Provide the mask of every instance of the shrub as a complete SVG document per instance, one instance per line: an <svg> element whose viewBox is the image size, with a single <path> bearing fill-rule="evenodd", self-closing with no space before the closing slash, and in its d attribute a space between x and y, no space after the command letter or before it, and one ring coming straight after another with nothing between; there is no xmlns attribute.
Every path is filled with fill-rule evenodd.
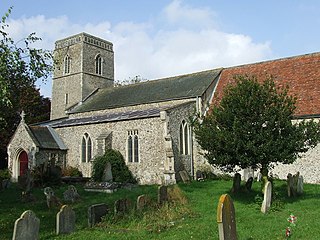
<svg viewBox="0 0 320 240"><path fill-rule="evenodd" d="M93 162L93 167L92 178L96 181L102 181L102 179L107 162L109 162L111 166L111 168L113 179L114 182L131 183L136 183L136 181L128 168L125 163L125 161L121 153L118 151L109 148L103 156L96 157Z"/></svg>
<svg viewBox="0 0 320 240"><path fill-rule="evenodd" d="M83 176L81 171L79 171L79 169L75 167L69 166L68 166L62 170L62 176L80 177L82 177Z"/></svg>
<svg viewBox="0 0 320 240"><path fill-rule="evenodd" d="M2 169L4 170L0 170L0 179L10 179L11 178L11 174L9 170L7 169Z"/></svg>

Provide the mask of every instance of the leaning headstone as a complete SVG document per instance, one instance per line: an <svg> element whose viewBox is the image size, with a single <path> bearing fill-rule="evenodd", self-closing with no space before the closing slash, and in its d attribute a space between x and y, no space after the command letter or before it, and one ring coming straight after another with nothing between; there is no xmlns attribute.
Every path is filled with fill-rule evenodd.
<svg viewBox="0 0 320 240"><path fill-rule="evenodd" d="M103 173L102 180L104 182L112 182L113 178L111 167L111 163L109 162L107 162Z"/></svg>
<svg viewBox="0 0 320 240"><path fill-rule="evenodd" d="M302 195L304 191L303 186L303 177L300 175L297 182L297 193L298 195Z"/></svg>
<svg viewBox="0 0 320 240"><path fill-rule="evenodd" d="M252 187L253 179L253 177L250 177L247 181L245 185L245 187L247 191L251 191Z"/></svg>
<svg viewBox="0 0 320 240"><path fill-rule="evenodd" d="M132 204L130 200L128 199L120 199L116 201L115 200L114 209L114 213L117 214L121 214L129 212L129 211L132 207Z"/></svg>
<svg viewBox="0 0 320 240"><path fill-rule="evenodd" d="M261 212L265 213L269 210L271 205L272 191L272 186L271 182L268 181L265 186L264 191L264 198L261 208Z"/></svg>
<svg viewBox="0 0 320 240"><path fill-rule="evenodd" d="M80 195L78 193L76 188L72 185L70 185L67 190L63 193L64 199L65 201L74 203L76 201L80 199Z"/></svg>
<svg viewBox="0 0 320 240"><path fill-rule="evenodd" d="M160 205L168 201L168 191L167 186L159 186L158 189L158 204L160 204Z"/></svg>
<svg viewBox="0 0 320 240"><path fill-rule="evenodd" d="M93 205L88 208L88 223L89 227L93 227L96 224L100 222L101 222L102 218L103 217L108 214L109 210L108 206L106 204L102 203L103 204L97 204Z"/></svg>
<svg viewBox="0 0 320 240"><path fill-rule="evenodd" d="M40 221L36 216L31 210L28 210L23 213L22 214L20 218L16 220L14 225L13 240L35 240L39 239L39 231Z"/></svg>
<svg viewBox="0 0 320 240"><path fill-rule="evenodd" d="M137 207L136 205L137 210L141 210L140 211L142 210L149 204L150 200L146 195L140 195L139 197L138 195L137 202Z"/></svg>
<svg viewBox="0 0 320 240"><path fill-rule="evenodd" d="M234 175L233 182L233 186L231 190L232 193L238 193L240 190L241 178L241 174L237 173Z"/></svg>
<svg viewBox="0 0 320 240"><path fill-rule="evenodd" d="M185 183L190 183L191 181L190 177L186 171L184 169L183 171L179 171L179 174L184 184Z"/></svg>
<svg viewBox="0 0 320 240"><path fill-rule="evenodd" d="M235 215L235 211L232 199L230 197L228 194L223 194L225 195L221 195L219 201L217 211L217 220L219 232L219 240L237 240L236 224Z"/></svg>
<svg viewBox="0 0 320 240"><path fill-rule="evenodd" d="M75 231L75 222L76 218L75 213L72 209L72 207L67 205L63 205L58 213L57 212L56 219L56 233L57 235L62 234L66 234L71 233Z"/></svg>

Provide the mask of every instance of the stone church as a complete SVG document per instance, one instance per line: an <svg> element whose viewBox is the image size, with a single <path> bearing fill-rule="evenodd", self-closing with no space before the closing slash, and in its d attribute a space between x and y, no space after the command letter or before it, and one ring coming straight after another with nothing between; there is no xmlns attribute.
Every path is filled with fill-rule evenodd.
<svg viewBox="0 0 320 240"><path fill-rule="evenodd" d="M52 87L51 121L28 125L24 121L24 114L21 114L21 121L8 146L9 166L14 182L29 168L42 164L54 164L63 168L67 166L77 167L85 177L90 177L94 158L103 154L109 147L121 152L129 168L140 184L171 184L179 180L178 171L185 170L193 177L197 170L213 170L202 156L201 151L195 140L190 124L190 119L197 114L206 114L210 106L221 98L224 87L238 74L250 74L259 76L274 75L278 85L289 84L292 94L298 95L297 118L318 118L320 114L320 53L310 54L294 57L235 67L210 70L123 86L114 86L114 55L112 43L85 33L82 33L57 41L55 45L54 56L56 63ZM309 182L320 182L320 171L318 167L320 160L320 147L312 150L295 163L288 166L279 166L273 170L281 178L285 178L288 170L301 172Z"/></svg>

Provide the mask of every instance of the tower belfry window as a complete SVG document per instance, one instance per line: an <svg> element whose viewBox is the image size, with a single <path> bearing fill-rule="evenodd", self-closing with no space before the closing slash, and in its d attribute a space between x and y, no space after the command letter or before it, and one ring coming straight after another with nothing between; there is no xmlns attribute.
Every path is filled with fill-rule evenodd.
<svg viewBox="0 0 320 240"><path fill-rule="evenodd" d="M95 73L99 75L102 75L102 64L103 60L101 56L99 55L97 55L95 61Z"/></svg>
<svg viewBox="0 0 320 240"><path fill-rule="evenodd" d="M64 61L64 74L69 74L70 72L71 63L71 59L69 55L66 55Z"/></svg>

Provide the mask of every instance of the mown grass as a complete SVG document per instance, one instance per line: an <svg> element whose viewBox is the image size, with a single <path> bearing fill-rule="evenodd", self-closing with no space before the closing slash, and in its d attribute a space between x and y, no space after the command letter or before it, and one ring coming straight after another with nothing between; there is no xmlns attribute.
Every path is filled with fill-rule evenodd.
<svg viewBox="0 0 320 240"><path fill-rule="evenodd" d="M41 189L34 189L33 193L37 200L32 203L20 203L20 191L14 186L0 193L0 239L12 239L14 221L27 209L33 210L40 220L40 239L83 239L87 240L108 239L218 239L218 230L216 220L216 213L219 197L231 189L232 181L217 180L213 181L208 181L202 182L193 182L189 184L178 184L187 201L177 193L176 194L180 200L160 207L156 205L157 191L157 186L142 186L128 190L122 189L112 194L85 192L80 184L76 186L82 198L81 201L72 205L77 217L76 224L77 231L69 235L55 236L55 218L58 208L47 209L45 198ZM290 239L308 240L320 238L320 224L318 220L320 212L320 185L304 184L305 194L299 197L293 198L286 197L286 183L282 181L274 181L274 201L271 209L266 215L260 212L262 197L260 190L260 183L254 182L252 192L235 195L231 195L235 205L238 239L250 240L285 239L285 230L288 225L287 219L291 213L298 217L297 227L292 228L292 235ZM141 212L133 211L122 216L115 216L110 213L100 225L94 228L87 228L87 210L90 205L100 203L106 203L113 209L114 201L121 198L130 198L134 203L140 194L147 194L153 200L153 204L146 210ZM57 196L61 197L67 186L54 189Z"/></svg>

